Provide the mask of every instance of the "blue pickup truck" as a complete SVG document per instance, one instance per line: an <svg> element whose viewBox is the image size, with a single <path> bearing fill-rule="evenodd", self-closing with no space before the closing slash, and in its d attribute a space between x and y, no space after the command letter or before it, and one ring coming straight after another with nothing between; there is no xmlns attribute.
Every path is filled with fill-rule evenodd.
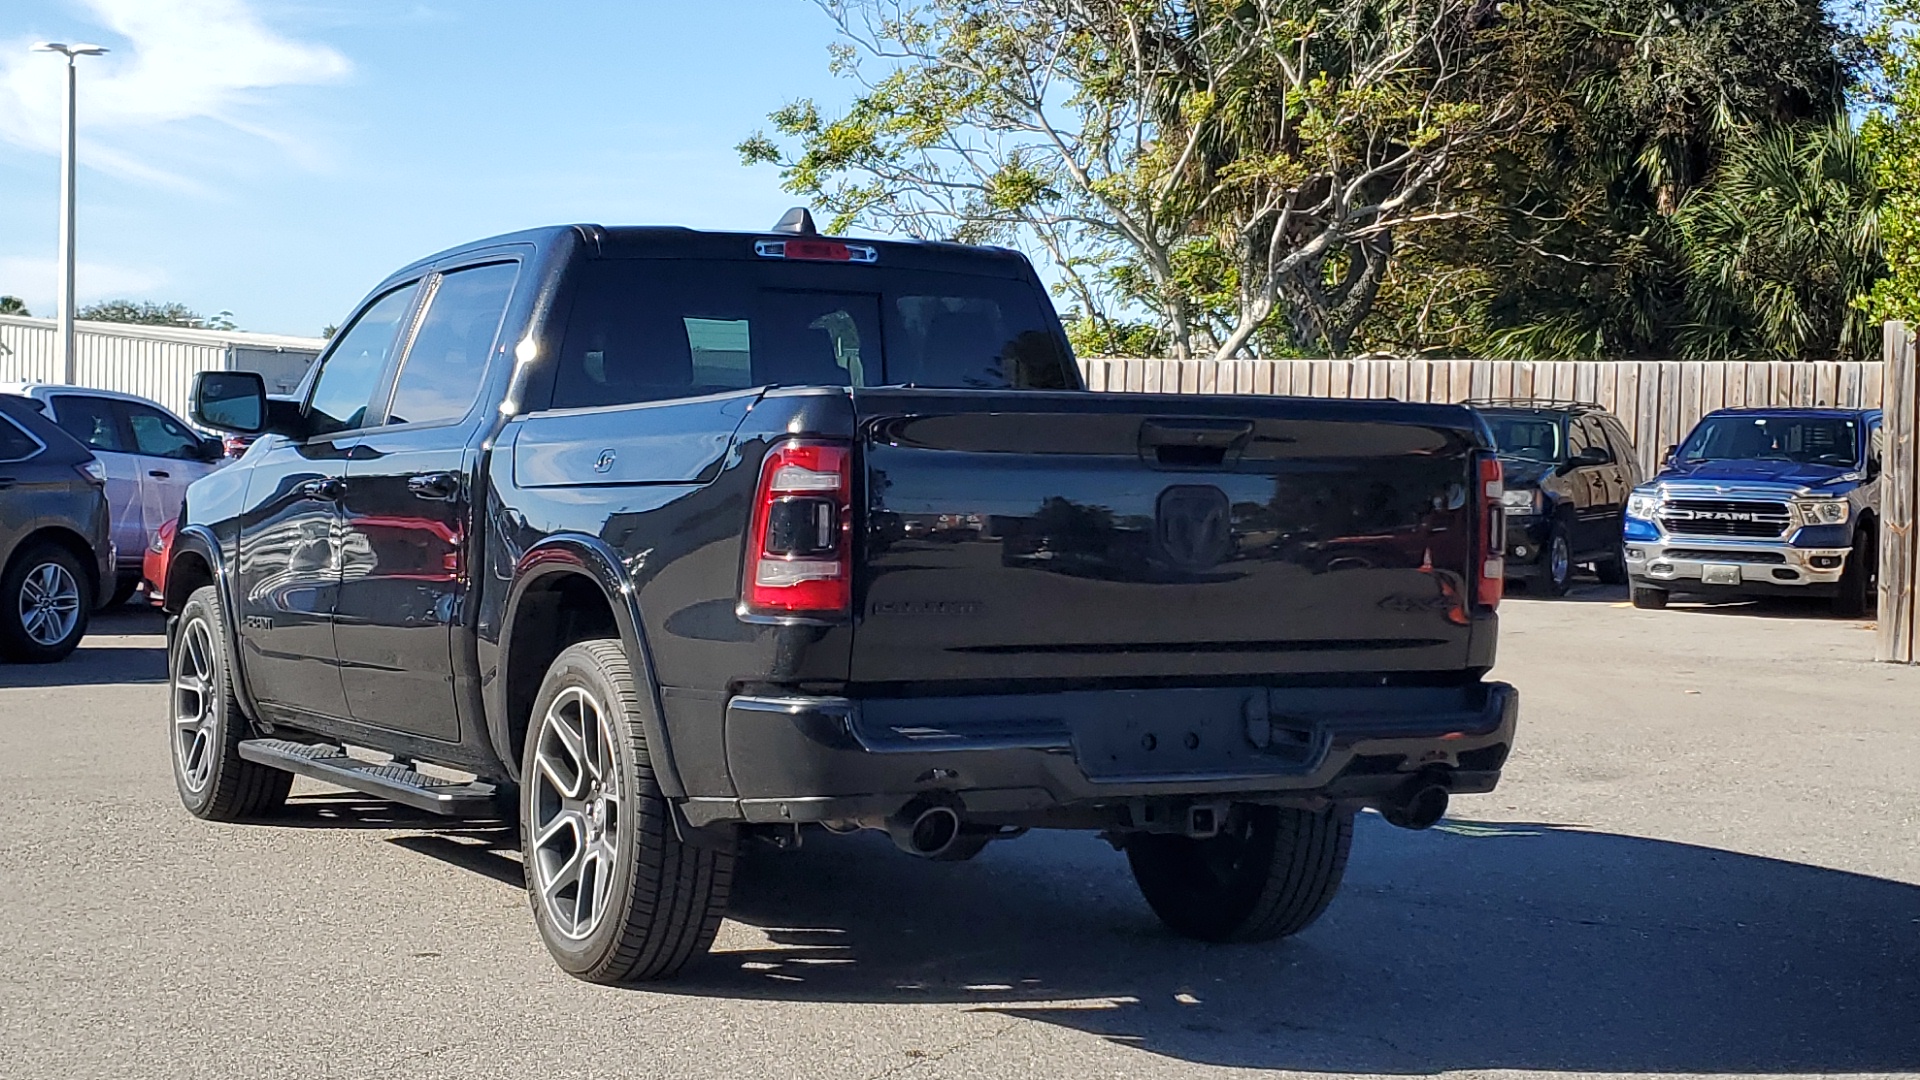
<svg viewBox="0 0 1920 1080"><path fill-rule="evenodd" d="M1631 495L1623 533L1634 606L1661 609L1676 591L1716 597L1782 595L1827 598L1837 615L1858 616L1872 605L1877 575L1878 493L1882 454L1882 418L1878 410L1808 409L1728 409L1705 416L1682 444L1667 451L1660 473Z"/></svg>

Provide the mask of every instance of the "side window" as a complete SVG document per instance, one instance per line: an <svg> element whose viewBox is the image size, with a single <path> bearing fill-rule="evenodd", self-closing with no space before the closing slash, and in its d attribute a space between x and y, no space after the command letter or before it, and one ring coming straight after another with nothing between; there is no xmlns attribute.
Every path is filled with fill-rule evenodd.
<svg viewBox="0 0 1920 1080"><path fill-rule="evenodd" d="M1604 430L1597 418L1589 416L1579 418L1574 425L1573 439L1576 453L1583 449L1598 450L1609 462L1614 459L1615 455L1606 438Z"/></svg>
<svg viewBox="0 0 1920 1080"><path fill-rule="evenodd" d="M39 442L8 417L0 416L0 462L18 462L34 456L41 450Z"/></svg>
<svg viewBox="0 0 1920 1080"><path fill-rule="evenodd" d="M1637 461L1637 452L1623 426L1615 419L1602 420L1602 425L1617 461L1624 463L1631 463Z"/></svg>
<svg viewBox="0 0 1920 1080"><path fill-rule="evenodd" d="M1879 422L1875 422L1869 427L1868 440L1868 472L1870 476L1878 475L1882 471L1885 440L1883 425Z"/></svg>
<svg viewBox="0 0 1920 1080"><path fill-rule="evenodd" d="M201 439L180 423L157 409L131 402L120 402L120 406L125 412L136 452L151 456L185 460L199 460L201 456Z"/></svg>
<svg viewBox="0 0 1920 1080"><path fill-rule="evenodd" d="M326 357L309 398L307 414L311 435L326 435L358 429L366 424L368 412L381 383L402 323L410 309L419 285L415 283L395 290L375 301L340 337Z"/></svg>
<svg viewBox="0 0 1920 1080"><path fill-rule="evenodd" d="M386 422L395 424L449 421L466 417L483 387L490 357L518 271L516 263L503 263L452 272L440 278L399 374Z"/></svg>
<svg viewBox="0 0 1920 1080"><path fill-rule="evenodd" d="M120 428L114 401L104 398L70 394L55 396L52 401L56 422L75 439L95 451L130 452Z"/></svg>
<svg viewBox="0 0 1920 1080"><path fill-rule="evenodd" d="M1577 457L1591 448L1593 432L1586 421L1581 418L1570 418L1567 423L1568 459Z"/></svg>

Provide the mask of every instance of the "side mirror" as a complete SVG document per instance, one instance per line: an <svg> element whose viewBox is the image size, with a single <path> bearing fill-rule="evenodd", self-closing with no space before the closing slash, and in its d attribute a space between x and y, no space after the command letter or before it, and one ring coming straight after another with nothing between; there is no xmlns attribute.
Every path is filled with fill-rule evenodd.
<svg viewBox="0 0 1920 1080"><path fill-rule="evenodd" d="M201 439L200 446L201 455L203 459L210 462L223 460L225 456L225 444L221 438L208 436Z"/></svg>
<svg viewBox="0 0 1920 1080"><path fill-rule="evenodd" d="M244 435L256 435L266 432L268 417L265 381L259 373L208 371L196 375L191 397L191 418L202 426L218 431Z"/></svg>
<svg viewBox="0 0 1920 1080"><path fill-rule="evenodd" d="M1669 445L1662 453L1659 460L1659 467L1663 470L1671 466L1678 448L1677 445Z"/></svg>

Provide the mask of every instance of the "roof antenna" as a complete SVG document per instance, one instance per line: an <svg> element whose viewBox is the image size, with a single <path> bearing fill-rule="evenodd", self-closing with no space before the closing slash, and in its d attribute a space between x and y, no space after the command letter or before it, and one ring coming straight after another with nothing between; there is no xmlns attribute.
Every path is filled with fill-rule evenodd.
<svg viewBox="0 0 1920 1080"><path fill-rule="evenodd" d="M818 235L815 223L806 207L794 207L785 213L773 227L772 232L806 236Z"/></svg>

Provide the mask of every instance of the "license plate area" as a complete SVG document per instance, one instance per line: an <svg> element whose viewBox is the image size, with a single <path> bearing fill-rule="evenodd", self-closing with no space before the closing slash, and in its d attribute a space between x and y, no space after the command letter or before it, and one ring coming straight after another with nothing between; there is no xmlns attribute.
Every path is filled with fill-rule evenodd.
<svg viewBox="0 0 1920 1080"><path fill-rule="evenodd" d="M1104 781L1146 781L1210 776L1307 773L1321 764L1330 746L1326 731L1313 721L1269 715L1263 695L1200 694L1188 703L1189 708L1138 710L1121 708L1096 720L1076 724L1072 735L1076 760L1089 779Z"/></svg>
<svg viewBox="0 0 1920 1080"><path fill-rule="evenodd" d="M1742 580L1741 567L1737 565L1709 564L1702 567L1702 584L1728 586L1739 585Z"/></svg>

